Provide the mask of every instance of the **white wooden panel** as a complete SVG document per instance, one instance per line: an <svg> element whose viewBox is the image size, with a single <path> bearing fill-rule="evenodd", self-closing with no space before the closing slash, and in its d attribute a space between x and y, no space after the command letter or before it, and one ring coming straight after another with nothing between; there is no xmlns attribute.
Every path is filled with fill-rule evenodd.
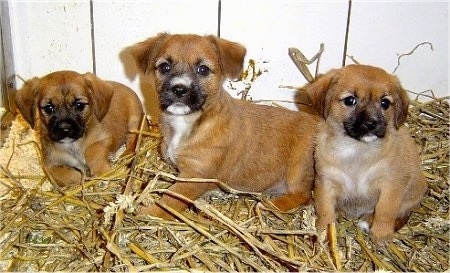
<svg viewBox="0 0 450 273"><path fill-rule="evenodd" d="M158 105L156 97L147 83L145 78L137 77L138 73L134 62L129 55L123 54L122 51L127 47L144 40L161 32L179 33L216 34L218 27L218 1L204 0L182 0L172 1L153 1L95 1L94 6L96 62L96 73L101 77L115 80L123 83L133 88L143 101L146 109L151 115L156 115Z"/></svg>
<svg viewBox="0 0 450 273"><path fill-rule="evenodd" d="M282 1L272 0L256 1L222 0L221 37L241 43L247 47L247 58L255 60L260 68L267 71L257 78L250 90L250 94L253 99L268 99L293 101L294 92L289 89L278 87L286 85L302 86L306 81L295 66L288 55L288 47L298 47L308 58L313 56L319 49L320 42L325 44L325 50L320 61L320 72L324 72L333 67L340 66L342 62L348 3L344 1L335 2L291 1ZM309 69L314 72L314 64ZM296 105L289 104L292 109Z"/></svg>
<svg viewBox="0 0 450 273"><path fill-rule="evenodd" d="M9 1L9 10L12 30L11 37L13 45L15 72L23 78L26 79L36 76L42 76L52 71L66 69L76 70L81 72L92 71L90 20L89 2L59 1ZM21 80L16 80L18 88L21 86Z"/></svg>
<svg viewBox="0 0 450 273"><path fill-rule="evenodd" d="M433 44L433 51L428 44L420 47L413 54L400 59L400 65L395 74L397 75L406 89L416 92L432 89L439 96L445 96L448 92L448 2L425 1L421 2L415 1L385 1L379 2L353 1L351 28L349 40L348 54L354 56L359 62L383 67L389 72L393 72L397 64L398 55L408 53L417 45L426 41Z"/></svg>
<svg viewBox="0 0 450 273"><path fill-rule="evenodd" d="M278 86L283 85L302 85L306 82L288 56L287 49L292 46L300 48L308 58L317 51L320 43L325 43L325 51L321 61L320 72L324 72L333 67L340 67L342 60L348 1L320 1L270 0L254 1L222 0L221 37L244 44L248 50L247 59L254 59L261 69L268 69L255 82L250 93L254 99L271 99L292 100L293 92ZM348 53L363 63L378 65L391 72L397 64L397 54L407 53L420 42L429 41L435 46L433 52L426 46L421 47L413 55L404 57L397 74L406 88L416 91L432 89L440 96L447 94L448 84L448 2L377 2L353 1L351 28ZM217 29L218 0L138 1L110 1L93 1L95 27L96 69L100 77L119 81L129 85L139 93L145 86L138 78L129 59L120 55L123 48L163 31L179 33L215 34ZM15 72L26 79L62 69L71 69L83 72L93 70L90 25L90 10L88 1L9 1L9 10L11 21L11 37L14 55ZM151 97L147 96L143 98L147 104Z"/></svg>

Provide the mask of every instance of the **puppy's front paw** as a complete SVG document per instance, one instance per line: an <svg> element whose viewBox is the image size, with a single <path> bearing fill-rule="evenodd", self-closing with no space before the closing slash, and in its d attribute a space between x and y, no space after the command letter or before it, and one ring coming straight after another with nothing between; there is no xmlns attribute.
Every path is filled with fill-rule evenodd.
<svg viewBox="0 0 450 273"><path fill-rule="evenodd" d="M373 241L378 244L383 244L392 240L393 238L394 231L393 227L391 227L384 225L373 225L370 232Z"/></svg>
<svg viewBox="0 0 450 273"><path fill-rule="evenodd" d="M370 225L367 221L363 220L359 220L357 224L357 225L363 232L368 233L370 232Z"/></svg>
<svg viewBox="0 0 450 273"><path fill-rule="evenodd" d="M316 222L316 229L319 230L326 230L328 226L329 225L335 222L335 218L330 216L329 217L325 216L319 216Z"/></svg>
<svg viewBox="0 0 450 273"><path fill-rule="evenodd" d="M174 216L166 211L156 204L152 204L152 205L144 207L141 208L138 212L138 214L143 214L148 215L166 220L175 220Z"/></svg>
<svg viewBox="0 0 450 273"><path fill-rule="evenodd" d="M91 176L95 177L99 177L109 172L112 168L110 163L106 160L99 160L94 163L91 163L90 170L90 172Z"/></svg>

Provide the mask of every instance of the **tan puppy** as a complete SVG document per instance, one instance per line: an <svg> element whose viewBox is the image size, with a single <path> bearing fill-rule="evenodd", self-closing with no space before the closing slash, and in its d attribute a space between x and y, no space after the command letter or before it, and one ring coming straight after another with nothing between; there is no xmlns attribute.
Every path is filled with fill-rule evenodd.
<svg viewBox="0 0 450 273"><path fill-rule="evenodd" d="M407 116L409 102L407 94L401 86L397 78L376 67L361 65L350 65L341 69L332 70L307 87L306 90L312 99L313 107L326 121L320 125L315 157L317 174L314 195L316 210L318 216L317 227L323 229L336 220L335 209L341 209L351 217L361 217L360 226L370 231L374 240L378 242L391 239L393 232L401 227L407 222L411 209L418 205L427 189L427 185L421 170L418 149L403 124Z"/></svg>
<svg viewBox="0 0 450 273"><path fill-rule="evenodd" d="M140 70L154 77L162 111L160 125L162 137L161 151L164 159L178 168L180 178L215 178L238 190L269 193L275 195L272 204L281 210L286 211L306 203L310 200L314 176L313 163L313 143L318 119L312 115L266 106L258 105L232 98L222 87L225 77L234 79L240 76L246 51L244 47L236 43L212 36L184 35L171 35L163 33L137 44L130 48ZM194 200L204 193L217 187L214 183L176 183L168 189ZM178 211L185 210L187 203L164 194L161 201ZM149 214L165 218L172 217L155 204L144 209Z"/></svg>
<svg viewBox="0 0 450 273"><path fill-rule="evenodd" d="M42 147L44 164L48 175L61 186L80 183L82 179L82 174L98 176L110 170L109 157L117 151L122 145L126 144L125 154L135 151L136 135L129 132L138 129L143 115L143 110L139 99L133 91L120 83L101 80L93 74L89 73L83 75L73 71L57 71L40 78L36 77L26 82L24 86L16 93L16 103L25 120L38 131Z"/></svg>

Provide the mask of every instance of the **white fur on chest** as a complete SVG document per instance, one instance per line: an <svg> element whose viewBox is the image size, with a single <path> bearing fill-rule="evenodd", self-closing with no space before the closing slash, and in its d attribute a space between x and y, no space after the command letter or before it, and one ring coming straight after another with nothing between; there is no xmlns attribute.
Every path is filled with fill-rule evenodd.
<svg viewBox="0 0 450 273"><path fill-rule="evenodd" d="M87 171L87 169L84 152L83 151L82 144L79 140L71 142L63 143L54 143L54 149L51 149L51 153L49 155L48 159L60 165L67 165L83 171Z"/></svg>
<svg viewBox="0 0 450 273"><path fill-rule="evenodd" d="M194 124L200 116L202 114L198 111L188 115L170 115L168 119L170 126L173 131L172 137L168 145L167 153L171 161L176 165L176 152L179 147L181 142L191 134Z"/></svg>
<svg viewBox="0 0 450 273"><path fill-rule="evenodd" d="M325 140L319 144L322 151L322 157L321 172L325 183L331 183L341 189L342 198L355 197L363 197L369 195L369 189L373 187L373 183L386 174L387 168L387 162L382 160L378 161L372 159L376 156L380 147L375 143L367 143L355 140L348 137L335 138L334 141ZM332 159L330 162L328 158Z"/></svg>

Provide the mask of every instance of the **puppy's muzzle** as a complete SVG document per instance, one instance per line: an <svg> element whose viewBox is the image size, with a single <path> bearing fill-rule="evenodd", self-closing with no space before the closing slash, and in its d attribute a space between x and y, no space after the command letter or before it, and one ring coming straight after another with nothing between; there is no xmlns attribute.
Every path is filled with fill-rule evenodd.
<svg viewBox="0 0 450 273"><path fill-rule="evenodd" d="M63 142L67 142L74 141L81 137L84 133L84 128L79 121L70 118L61 119L50 121L50 138L52 141Z"/></svg>
<svg viewBox="0 0 450 273"><path fill-rule="evenodd" d="M166 111L178 115L185 115L200 110L204 103L205 103L206 97L198 83L195 82L195 80L189 79L182 83L175 77L165 83L162 89L162 93L160 98L161 108Z"/></svg>
<svg viewBox="0 0 450 273"><path fill-rule="evenodd" d="M344 121L344 127L347 134L351 137L355 139L360 140L367 142L373 141L378 138L384 138L386 129L386 124L384 118L379 114L371 114L365 111L363 111L358 114L356 114L349 118Z"/></svg>

